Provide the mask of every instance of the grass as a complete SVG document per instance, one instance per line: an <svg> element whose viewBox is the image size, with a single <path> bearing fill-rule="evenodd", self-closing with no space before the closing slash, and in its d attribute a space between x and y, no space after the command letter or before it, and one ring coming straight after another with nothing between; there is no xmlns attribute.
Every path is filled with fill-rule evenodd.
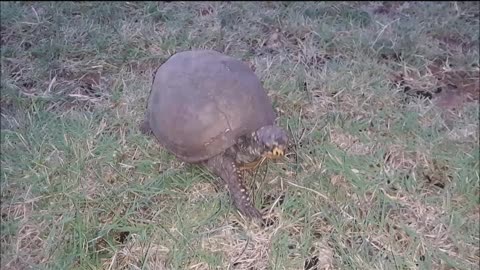
<svg viewBox="0 0 480 270"><path fill-rule="evenodd" d="M316 269L460 269L479 269L479 175L478 118L479 4L454 2L328 3L299 2L229 3L183 3L1 2L1 263L2 269ZM255 189L255 204L275 221L264 229L239 218L225 191L215 191L213 176L203 169L180 162L151 139L138 131L154 70L173 53L193 48L212 48L246 61L261 79L278 113L278 123L290 131L294 144L287 159L247 175Z"/></svg>

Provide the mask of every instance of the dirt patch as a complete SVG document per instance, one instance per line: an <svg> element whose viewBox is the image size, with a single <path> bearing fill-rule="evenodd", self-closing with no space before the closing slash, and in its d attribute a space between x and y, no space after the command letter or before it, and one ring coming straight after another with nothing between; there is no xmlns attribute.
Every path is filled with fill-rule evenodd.
<svg viewBox="0 0 480 270"><path fill-rule="evenodd" d="M8 221L19 221L18 228L14 236L8 235L2 235L1 239L2 243L2 249L4 249L6 245L11 245L10 250L14 250L16 254L6 255L8 256L2 255L1 268L4 269L25 269L33 265L39 265L45 263L48 258L46 251L47 242L43 237L43 231L46 227L43 222L39 223L29 218L34 211L34 204L40 198L26 199L31 195L29 191L25 194L24 201L14 204L2 205L1 214L2 212L2 223Z"/></svg>
<svg viewBox="0 0 480 270"><path fill-rule="evenodd" d="M245 233L231 225L223 226L222 230L215 234L202 239L202 247L213 253L222 253L227 260L228 269L267 269L268 267L270 245L272 235L270 230L265 230L259 229L246 231L246 238L243 234ZM208 269L208 265L203 265L196 263L196 267L191 269Z"/></svg>
<svg viewBox="0 0 480 270"><path fill-rule="evenodd" d="M404 1L382 1L384 2L378 4L373 10L374 15L375 14L382 14L386 15L397 14L403 10L403 9L408 8L408 4Z"/></svg>
<svg viewBox="0 0 480 270"><path fill-rule="evenodd" d="M38 265L42 264L46 261L48 256L44 252L46 246L46 242L41 236L41 230L42 224L26 224L17 232L16 247L17 253L12 260L8 261L3 269L23 269L31 264Z"/></svg>
<svg viewBox="0 0 480 270"><path fill-rule="evenodd" d="M384 161L385 171L388 173L393 173L396 171L410 172L409 171L416 168L417 166L424 167L426 159L429 155L428 151L423 151L419 149L418 151L408 151L405 146L396 144L391 145L387 146L387 150L384 157Z"/></svg>
<svg viewBox="0 0 480 270"><path fill-rule="evenodd" d="M452 182L453 177L450 169L448 165L443 162L436 160L428 161L427 165L419 171L419 175L423 176L425 180L425 186L430 189L434 188L435 189L444 189L448 184Z"/></svg>
<svg viewBox="0 0 480 270"><path fill-rule="evenodd" d="M480 96L479 77L479 71L469 71L453 70L451 71L446 71L438 74L439 86L442 91L437 95L438 97L436 104L440 107L446 109L452 109L462 105L464 103L476 101L478 102Z"/></svg>
<svg viewBox="0 0 480 270"><path fill-rule="evenodd" d="M205 4L201 4L197 11L200 16L207 16L213 14L215 10L214 9L211 5Z"/></svg>
<svg viewBox="0 0 480 270"><path fill-rule="evenodd" d="M304 270L328 270L333 269L333 251L327 243L318 241L314 243L313 252L317 254L310 258L305 260L304 265Z"/></svg>
<svg viewBox="0 0 480 270"><path fill-rule="evenodd" d="M111 67L106 64L89 67L80 67L75 63L66 63L56 71L52 72L51 77L41 81L30 79L30 75L25 73L32 71L24 68L20 68L20 64L15 59L9 60L7 59L6 63L10 70L9 75L13 89L14 94L19 93L20 98L38 98L44 100L49 104L47 110L61 112L61 113L73 110L90 112L99 107L108 106L113 92L121 92L126 85L124 80L113 77ZM165 59L152 58L142 61L133 61L122 66L120 71L126 73L134 73L139 74L148 79L150 86L155 70ZM2 97L2 105L10 106L14 106L8 97Z"/></svg>
<svg viewBox="0 0 480 270"><path fill-rule="evenodd" d="M439 45L441 49L457 53L466 53L474 47L475 43L469 37L453 32L447 32L445 33L437 33L431 36L435 39L439 41Z"/></svg>
<svg viewBox="0 0 480 270"><path fill-rule="evenodd" d="M261 56L265 54L277 54L281 51L298 51L302 49L301 44L312 36L312 32L309 28L287 29L283 28L276 25L273 26L260 23L261 35L257 38L248 38L244 40L246 44L253 48L257 55L257 56Z"/></svg>
<svg viewBox="0 0 480 270"><path fill-rule="evenodd" d="M479 72L478 68L469 70L450 68L447 64L442 61L438 60L427 66L425 70L415 71L411 70L398 74L392 75L392 82L398 87L400 87L407 96L420 97L432 100L435 105L443 110L453 110L460 109L465 103L478 102L480 97L479 76Z"/></svg>
<svg viewBox="0 0 480 270"><path fill-rule="evenodd" d="M246 269L267 269L271 261L272 243L278 232L286 230L291 231L291 236L297 237L302 228L296 224L286 224L278 215L275 219L280 221L273 226L265 228L247 228L239 221L235 220L230 224L223 227L208 237L203 238L201 243L202 247L212 253L221 253L226 260L222 268L239 270ZM332 269L333 261L333 250L326 241L319 239L315 239L309 252L309 256L304 259L296 249L301 247L301 239L292 239L288 247L290 251L289 260L297 267L308 267L305 269ZM197 262L191 262L191 269L209 269L207 263Z"/></svg>
<svg viewBox="0 0 480 270"><path fill-rule="evenodd" d="M331 234L334 230L333 226L322 217L318 216L315 216L312 221L313 225L312 232L315 240L309 253L313 256L304 260L304 269L308 269L327 270L334 269L334 251L331 246L326 240Z"/></svg>
<svg viewBox="0 0 480 270"><path fill-rule="evenodd" d="M207 182L199 182L201 183L196 183L191 187L190 187L188 191L189 195L188 196L188 200L193 204L197 203L199 201L203 201L219 193L214 189L218 186L216 184L212 184ZM212 181L216 181L215 179Z"/></svg>
<svg viewBox="0 0 480 270"><path fill-rule="evenodd" d="M476 2L465 1L461 1L459 2L455 2L456 7L459 12L459 18L472 25L474 25L478 26L480 21L480 5Z"/></svg>
<svg viewBox="0 0 480 270"><path fill-rule="evenodd" d="M425 204L417 197L413 197L399 192L395 194L384 194L389 198L397 203L400 206L389 211L388 217L391 221L387 232L395 238L395 246L403 246L406 248L412 245L414 240L413 235L407 231L409 230L413 231L420 242L414 255L418 262L423 256L427 256L425 246L431 246L450 256L457 258L463 258L463 262L473 266L478 264L478 258L479 250L478 246L472 246L464 242L452 239L449 226L441 221L450 219L446 217L445 210L440 207ZM436 260L434 264L434 269L441 269L441 260ZM468 250L469 256L459 256L459 252L465 252ZM378 239L380 243L388 243L389 241L385 239L384 240ZM379 234L378 237L386 237ZM402 253L401 248L397 252Z"/></svg>
<svg viewBox="0 0 480 270"><path fill-rule="evenodd" d="M478 124L471 124L463 127L459 127L455 128L448 133L448 138L453 141L464 142L475 140L478 140L479 134L479 129Z"/></svg>
<svg viewBox="0 0 480 270"><path fill-rule="evenodd" d="M166 260L169 250L167 247L157 244L155 240L150 239L146 241L140 239L140 236L134 234L129 236L125 243L109 258L103 259L102 262L103 269L139 269L146 266L150 269L166 270Z"/></svg>
<svg viewBox="0 0 480 270"><path fill-rule="evenodd" d="M366 155L372 152L372 146L370 146L360 142L358 138L354 136L341 131L340 129L335 129L330 131L330 139L332 143L349 154L354 155Z"/></svg>

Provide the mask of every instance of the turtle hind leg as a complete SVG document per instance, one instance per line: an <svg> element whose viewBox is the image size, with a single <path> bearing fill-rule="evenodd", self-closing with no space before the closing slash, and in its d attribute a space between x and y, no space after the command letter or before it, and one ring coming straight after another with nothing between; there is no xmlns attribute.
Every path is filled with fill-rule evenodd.
<svg viewBox="0 0 480 270"><path fill-rule="evenodd" d="M142 134L147 135L151 135L153 133L151 129L150 124L147 117L147 115L146 113L142 121L139 125L139 129Z"/></svg>
<svg viewBox="0 0 480 270"><path fill-rule="evenodd" d="M254 207L247 192L247 190L243 184L242 177L239 169L236 164L234 159L229 156L225 154L220 154L208 160L204 163L206 167L216 175L220 177L228 187L229 192L234 204L241 213L249 218L262 219L262 215L259 210Z"/></svg>

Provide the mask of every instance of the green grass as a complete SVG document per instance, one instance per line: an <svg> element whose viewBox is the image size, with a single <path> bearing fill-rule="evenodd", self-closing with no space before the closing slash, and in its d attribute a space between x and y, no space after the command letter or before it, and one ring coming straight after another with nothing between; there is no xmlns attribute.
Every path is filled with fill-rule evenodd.
<svg viewBox="0 0 480 270"><path fill-rule="evenodd" d="M1 269L301 269L312 261L317 261L318 269L329 266L334 269L479 269L479 194L478 100L459 103L455 110L450 112L432 101L406 95L392 80L393 74L410 74L410 85L436 83L424 71L437 59L447 62L451 70L478 70L479 5L458 2L393 4L382 9L382 3L291 3L283 2L259 3L106 3L1 2ZM291 131L294 146L286 159L249 175L255 187L255 204L276 221L270 227L262 228L244 221L236 213L225 190L215 190L213 176L204 169L182 163L138 130L154 70L173 53L192 48L209 48L225 52L249 63L262 81L278 112L278 123Z"/></svg>

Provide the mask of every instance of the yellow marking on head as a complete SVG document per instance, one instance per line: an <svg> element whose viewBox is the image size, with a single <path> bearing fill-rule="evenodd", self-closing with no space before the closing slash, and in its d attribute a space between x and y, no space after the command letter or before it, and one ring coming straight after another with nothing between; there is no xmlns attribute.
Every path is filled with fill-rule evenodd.
<svg viewBox="0 0 480 270"><path fill-rule="evenodd" d="M277 147L276 147L272 150L272 154L275 156L280 157L284 156L284 153L283 149L281 149Z"/></svg>
<svg viewBox="0 0 480 270"><path fill-rule="evenodd" d="M272 151L268 151L265 156L270 159L276 159L280 158L284 156L284 150L278 147L274 147Z"/></svg>

